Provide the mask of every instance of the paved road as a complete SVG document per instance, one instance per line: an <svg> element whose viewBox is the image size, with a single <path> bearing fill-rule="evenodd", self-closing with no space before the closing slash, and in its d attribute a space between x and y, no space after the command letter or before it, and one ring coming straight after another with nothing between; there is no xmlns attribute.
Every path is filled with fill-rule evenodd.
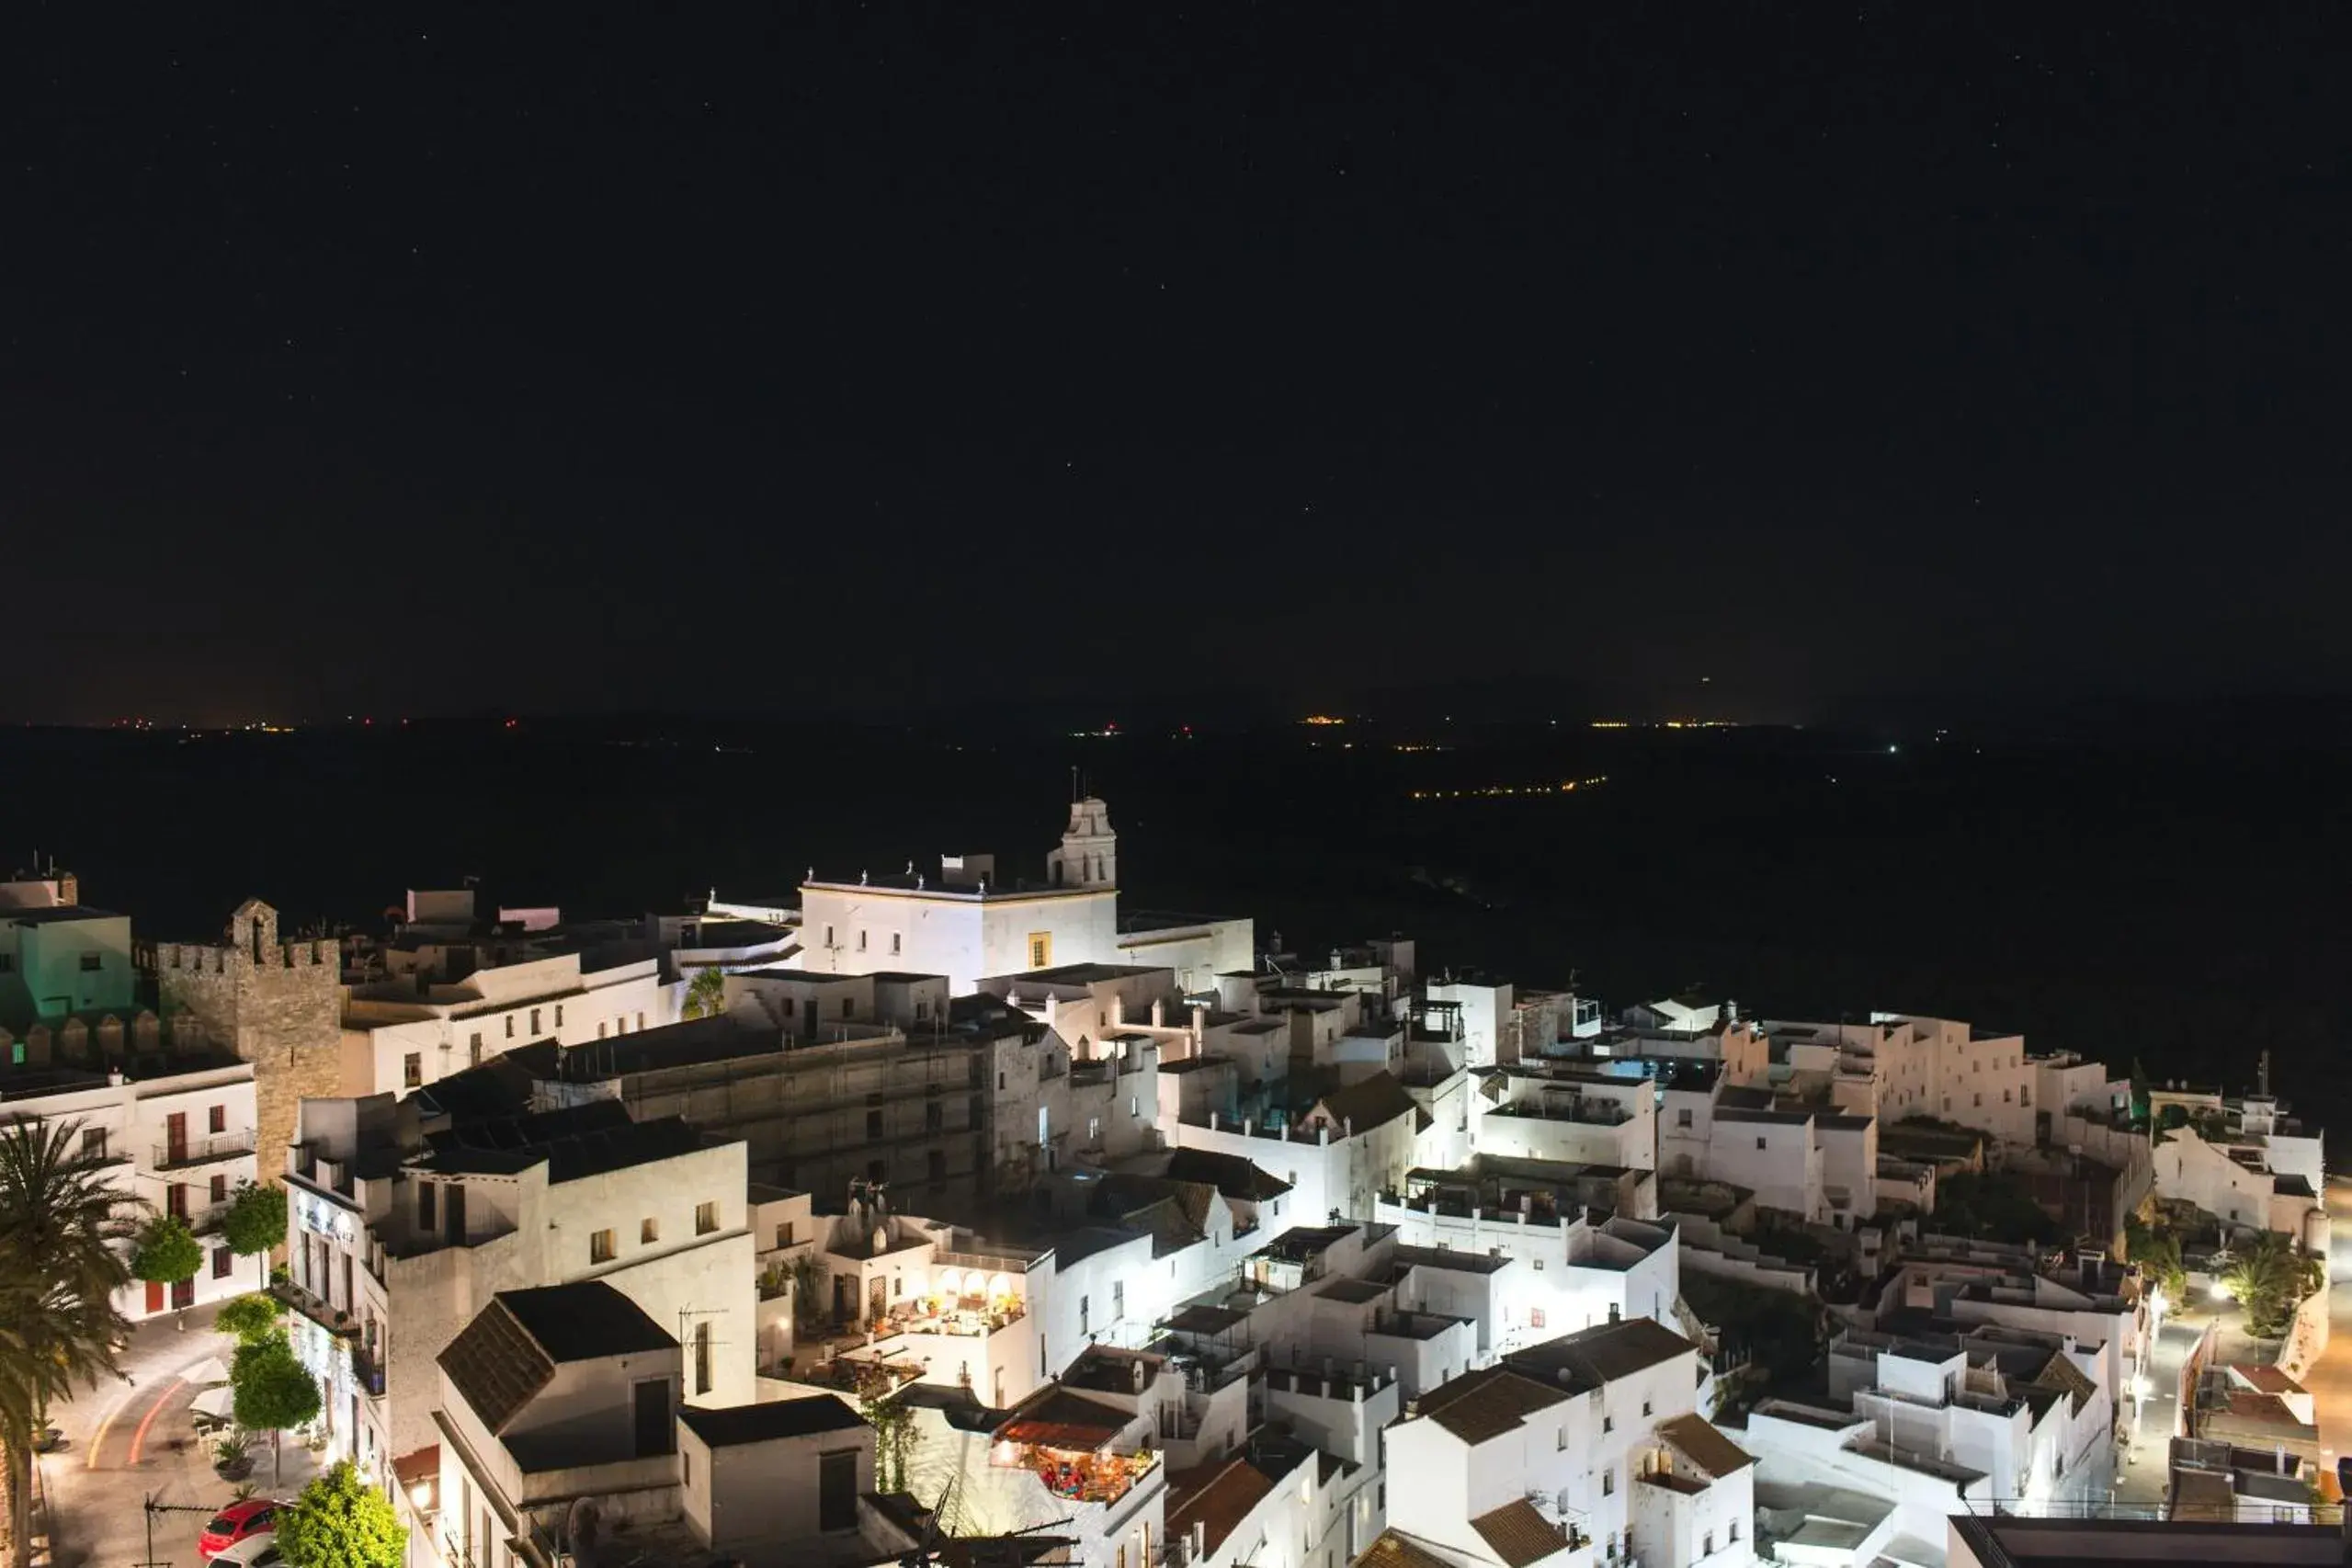
<svg viewBox="0 0 2352 1568"><path fill-rule="evenodd" d="M2325 1199L2334 1229L2330 1257L2331 1294L2329 1346L2303 1380L2314 1397L2324 1466L2332 1467L2339 1457L2352 1455L2352 1186L2337 1177L2329 1182Z"/></svg>
<svg viewBox="0 0 2352 1568"><path fill-rule="evenodd" d="M2118 1467L2114 1498L2119 1503L2154 1506L2162 1502L2168 1479L2169 1440L2178 1427L2179 1413L2176 1392L2181 1368L2202 1336L2207 1320L2169 1316L2163 1322L2145 1372L2151 1395L2140 1404L2126 1462Z"/></svg>
<svg viewBox="0 0 2352 1568"><path fill-rule="evenodd" d="M155 1519L154 1559L174 1568L196 1568L195 1540L208 1512L231 1498L233 1489L212 1473L204 1442L195 1437L188 1404L199 1390L179 1374L210 1358L230 1358L230 1342L211 1328L210 1309L190 1309L183 1327L164 1320L139 1325L122 1360L129 1383L107 1383L51 1413L71 1441L68 1451L40 1460L51 1523L50 1568L131 1568L147 1559L143 1497L196 1511L162 1514ZM286 1446L284 1487L270 1489L288 1496L313 1473L312 1457L297 1442ZM268 1460L264 1449L256 1479L268 1485Z"/></svg>

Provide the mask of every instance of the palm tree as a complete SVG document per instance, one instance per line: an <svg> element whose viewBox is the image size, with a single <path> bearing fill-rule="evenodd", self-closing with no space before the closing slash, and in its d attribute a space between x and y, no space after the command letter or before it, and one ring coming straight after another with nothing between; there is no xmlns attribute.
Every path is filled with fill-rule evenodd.
<svg viewBox="0 0 2352 1568"><path fill-rule="evenodd" d="M30 1562L29 1494L32 1448L52 1400L97 1384L101 1375L121 1376L117 1358L131 1328L115 1305L116 1292L131 1281L125 1248L133 1233L134 1198L107 1183L97 1164L79 1155L80 1123L20 1121L0 1131L0 1450L4 1450L12 1562L21 1568Z"/></svg>
<svg viewBox="0 0 2352 1568"><path fill-rule="evenodd" d="M718 1015L724 1010L724 972L716 966L700 969L688 983L685 994L683 1016L689 1019Z"/></svg>
<svg viewBox="0 0 2352 1568"><path fill-rule="evenodd" d="M2312 1287L2311 1261L2303 1258L2292 1242L2278 1233L2263 1232L2234 1251L2235 1256L2221 1279L2226 1290L2244 1307L2248 1330L2258 1337L2274 1337L2282 1333L2297 1306Z"/></svg>

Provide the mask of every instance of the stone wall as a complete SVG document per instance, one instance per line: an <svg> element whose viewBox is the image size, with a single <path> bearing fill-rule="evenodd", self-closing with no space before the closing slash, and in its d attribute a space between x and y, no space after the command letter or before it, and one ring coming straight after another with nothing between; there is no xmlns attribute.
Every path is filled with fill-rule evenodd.
<svg viewBox="0 0 2352 1568"><path fill-rule="evenodd" d="M256 1165L262 1180L280 1181L286 1151L294 1135L301 1099L339 1095L341 984L338 945L331 940L279 945L275 910L250 900L232 915L226 945L162 944L153 949L152 965L164 1014L191 1016L206 1040L255 1064L257 1109Z"/></svg>

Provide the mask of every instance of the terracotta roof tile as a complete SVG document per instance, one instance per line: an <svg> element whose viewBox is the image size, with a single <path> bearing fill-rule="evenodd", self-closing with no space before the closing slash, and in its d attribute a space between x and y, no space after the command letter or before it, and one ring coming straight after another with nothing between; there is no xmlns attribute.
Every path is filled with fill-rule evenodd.
<svg viewBox="0 0 2352 1568"><path fill-rule="evenodd" d="M1349 1568L1451 1568L1445 1560L1423 1549L1392 1528L1383 1531L1363 1553L1355 1560Z"/></svg>
<svg viewBox="0 0 2352 1568"><path fill-rule="evenodd" d="M1755 1462L1755 1459L1734 1444L1714 1425L1697 1415L1684 1415L1658 1423L1655 1435L1710 1477L1721 1479Z"/></svg>
<svg viewBox="0 0 2352 1568"><path fill-rule="evenodd" d="M1471 1525L1508 1568L1522 1568L1567 1549L1568 1541L1559 1528L1548 1522L1528 1499L1521 1498L1471 1520Z"/></svg>
<svg viewBox="0 0 2352 1568"><path fill-rule="evenodd" d="M1466 1374L1422 1395L1416 1403L1421 1416L1433 1420L1468 1444L1483 1442L1521 1426L1531 1413L1567 1402L1569 1392L1546 1384L1505 1367L1494 1367Z"/></svg>

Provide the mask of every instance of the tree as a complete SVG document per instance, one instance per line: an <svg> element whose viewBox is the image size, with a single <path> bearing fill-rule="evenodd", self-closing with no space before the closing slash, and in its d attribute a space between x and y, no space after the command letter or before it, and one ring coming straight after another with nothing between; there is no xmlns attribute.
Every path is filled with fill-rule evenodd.
<svg viewBox="0 0 2352 1568"><path fill-rule="evenodd" d="M898 1381L888 1373L877 1368L861 1375L860 1413L876 1433L876 1492L885 1494L905 1491L905 1463L914 1437L912 1411L897 1399Z"/></svg>
<svg viewBox="0 0 2352 1568"><path fill-rule="evenodd" d="M96 1162L79 1154L81 1123L70 1121L19 1122L0 1132L0 1449L4 1449L12 1561L21 1568L31 1561L29 1491L32 1448L53 1398L96 1385L101 1376L120 1376L118 1356L131 1327L115 1306L116 1292L131 1282L122 1245L130 1240L135 1199L108 1181Z"/></svg>
<svg viewBox="0 0 2352 1568"><path fill-rule="evenodd" d="M243 1181L233 1196L223 1221L223 1235L234 1255L264 1256L285 1243L288 1225L288 1199L283 1187ZM267 1285L266 1264L263 1283Z"/></svg>
<svg viewBox="0 0 2352 1568"><path fill-rule="evenodd" d="M787 1267L796 1326L813 1330L824 1324L829 1306L825 1296L829 1275L824 1266L812 1252L796 1256Z"/></svg>
<svg viewBox="0 0 2352 1568"><path fill-rule="evenodd" d="M264 1292L253 1292L235 1298L221 1306L214 1325L221 1331L231 1335L243 1345L266 1339L277 1333L281 1310L276 1300Z"/></svg>
<svg viewBox="0 0 2352 1568"><path fill-rule="evenodd" d="M717 1015L724 1010L723 993L724 972L715 967L708 967L699 971L687 986L682 1011L684 1017L690 1019Z"/></svg>
<svg viewBox="0 0 2352 1568"><path fill-rule="evenodd" d="M2248 1332L2257 1337L2271 1338L2284 1335L2299 1304L2317 1286L2318 1258L2306 1258L2286 1236L2266 1231L2234 1250L2232 1263L2220 1278L2223 1288L2243 1305Z"/></svg>
<svg viewBox="0 0 2352 1568"><path fill-rule="evenodd" d="M232 1369L233 1407L236 1424L250 1430L270 1432L273 1455L273 1483L282 1475L281 1446L283 1430L306 1425L319 1415L323 1402L318 1383L294 1354L284 1333L273 1330L268 1335L240 1346L234 1353Z"/></svg>
<svg viewBox="0 0 2352 1568"><path fill-rule="evenodd" d="M150 1219L138 1234L131 1263L132 1277L146 1282L176 1285L194 1278L203 1262L203 1251L184 1219L165 1213Z"/></svg>
<svg viewBox="0 0 2352 1568"><path fill-rule="evenodd" d="M278 1517L277 1544L290 1568L400 1568L404 1560L407 1534L382 1492L366 1483L347 1459L308 1484L291 1507Z"/></svg>

